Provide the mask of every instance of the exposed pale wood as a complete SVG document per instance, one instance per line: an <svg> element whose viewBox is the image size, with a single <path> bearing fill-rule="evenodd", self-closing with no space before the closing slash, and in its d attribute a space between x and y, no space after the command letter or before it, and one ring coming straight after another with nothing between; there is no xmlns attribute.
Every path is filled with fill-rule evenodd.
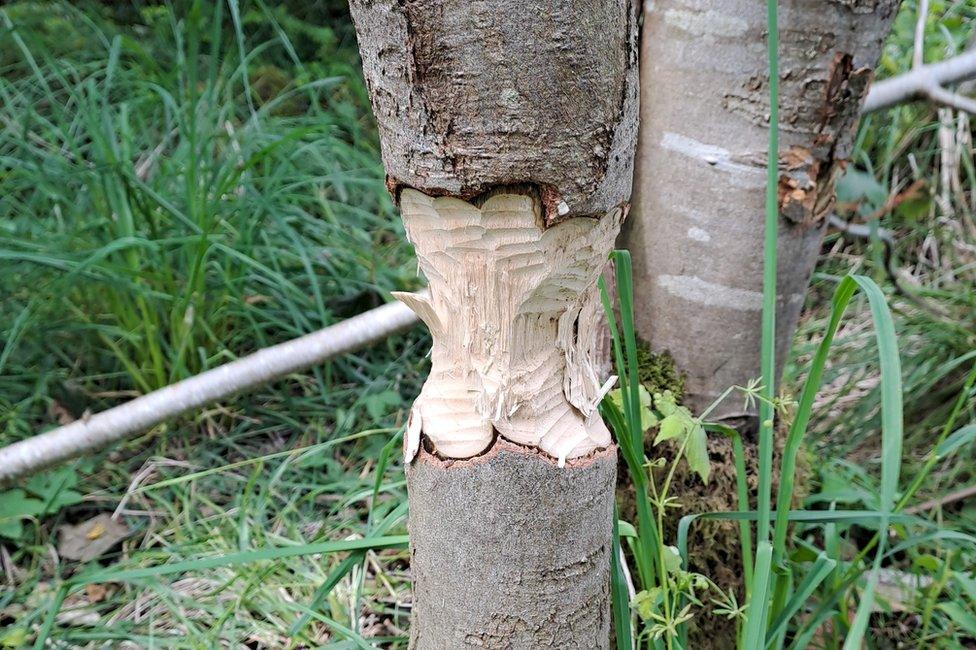
<svg viewBox="0 0 976 650"><path fill-rule="evenodd" d="M543 229L538 193L502 191L491 195L480 205L449 197L433 198L409 188L400 196L404 225L429 285L430 296L396 293L429 327L434 340L430 375L413 407L405 445L408 462L418 447L422 430L438 454L461 459L483 452L498 434L521 445L537 447L562 462L610 445L610 435L596 408L608 386L598 374L595 352L598 346L600 301L596 284L616 237L623 212L619 207L603 219L574 218Z"/></svg>

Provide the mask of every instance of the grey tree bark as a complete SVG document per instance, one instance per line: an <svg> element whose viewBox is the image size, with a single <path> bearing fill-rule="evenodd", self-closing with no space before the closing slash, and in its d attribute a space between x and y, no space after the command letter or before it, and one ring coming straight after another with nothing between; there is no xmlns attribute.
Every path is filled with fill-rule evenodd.
<svg viewBox="0 0 976 650"><path fill-rule="evenodd" d="M414 602L410 644L416 648L608 648L610 628L609 559L617 454L611 449L561 467L543 454L526 453L524 448L501 441L487 455L448 463L424 451L407 470L410 505L411 570L414 581Z"/></svg>
<svg viewBox="0 0 976 650"><path fill-rule="evenodd" d="M686 378L686 401L693 410L703 409L728 387L759 376L763 219L768 113L765 5L751 0L656 0L645 5L641 52L642 121L637 159L633 216L625 226L623 242L633 252L637 303L637 331L656 350L669 350ZM832 204L834 182L848 158L862 100L898 4L898 0L784 0L780 2L780 218L776 351L780 369L787 353ZM738 423L749 422L756 414L743 410L741 400L729 400L712 415Z"/></svg>
<svg viewBox="0 0 976 650"><path fill-rule="evenodd" d="M637 128L637 12L633 0L351 0L366 80L378 125L388 182L429 283L430 297L399 295L429 326L434 340L431 375L412 410L405 443L414 598L411 647L421 650L451 648L609 648L609 575L616 451L595 407L608 387L599 376L599 303L595 286L630 199Z"/></svg>

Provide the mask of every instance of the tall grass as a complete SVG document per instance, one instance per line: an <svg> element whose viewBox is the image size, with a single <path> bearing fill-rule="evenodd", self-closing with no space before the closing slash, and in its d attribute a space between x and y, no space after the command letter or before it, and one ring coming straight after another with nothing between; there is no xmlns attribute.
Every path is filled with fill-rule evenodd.
<svg viewBox="0 0 976 650"><path fill-rule="evenodd" d="M379 150L347 23L307 23L282 4L189 1L128 11L126 21L108 21L109 9L72 3L12 3L0 8L0 385L0 445L275 343L308 332L381 303L390 289L417 286L412 256L385 189ZM39 520L25 521L23 538L3 543L3 565L15 579L0 589L0 644L97 644L242 645L405 644L404 551L374 547L368 540L402 541L405 490L393 452L405 405L421 382L427 340L417 332L153 430L147 437L71 465L85 500ZM59 529L120 505L132 535L98 562L113 565L99 599L82 583L94 573L56 554Z"/></svg>
<svg viewBox="0 0 976 650"><path fill-rule="evenodd" d="M940 435L923 442L925 458L906 490L900 490L905 435L901 357L893 317L886 297L872 277L853 274L828 279L834 294L819 335L804 365L805 380L786 437L775 509L771 508L773 418L781 405L772 392L775 285L777 142L775 125L770 131L769 177L766 218L762 367L764 373L758 384L739 389L760 402L760 441L757 510L750 510L742 446L734 431L706 422L707 413L693 420L709 432L732 436L738 484L739 511L685 516L678 526L677 548L685 568L695 548L688 548L688 531L698 519L739 521L747 602L740 608L730 593L711 600L738 623L738 648L805 648L819 635L819 647L860 648L875 618L878 585L883 567L899 576L900 553L939 566L944 577L938 586L917 597L923 624L915 639L924 639L937 611L952 638L970 638L972 610L941 599L939 593L961 593L972 580L957 560L976 537L902 513L938 461L976 439L976 429L964 425L950 434L971 398L976 368L965 346L972 336L963 329L953 340L961 353L936 367L921 360L916 375L932 386L973 366L966 380L951 387L949 405L930 421L939 423ZM878 369L880 381L863 408L876 410L880 435L880 477L876 482L861 470L858 481L871 483L871 491L847 502L864 507L843 509L844 499L826 499L823 490L808 501L808 509L792 510L798 455L810 432L818 400L845 313L859 290L872 315L875 361L865 367ZM629 576L622 566L613 567L617 638L627 647L632 622L637 624L636 644L652 648L688 647L687 625L707 597L699 591L681 588L696 576L684 570L663 571L648 580L639 570L633 580L638 595L627 604L622 583ZM621 445L630 472L652 485L661 465L643 457L643 433L647 426L634 416L620 417L609 400L604 409ZM632 290L626 253L614 252L622 329L612 328L618 375L629 377L636 362L626 323L631 320ZM639 566L645 534L659 547L648 552L652 558L668 547L662 526L641 524L641 509L652 510L660 494L638 506L637 527L621 521L617 529ZM776 125L776 2L768 1L771 124ZM657 593L679 593L677 609ZM640 410L636 396L623 402L624 411ZM758 525L755 547L751 539L750 521ZM968 302L973 292L963 289L957 299ZM609 319L614 319L609 300L605 300ZM857 549L853 556L844 554L844 547Z"/></svg>
<svg viewBox="0 0 976 650"><path fill-rule="evenodd" d="M619 394L605 398L603 411L614 432L639 495L636 526L619 521L616 545L628 549L638 570L632 574L637 594L632 599L626 589L628 574L617 557L612 571L616 636L625 648L632 642L648 648L686 648L687 626L709 591L718 589L706 577L687 572L687 560L695 551L687 547L687 532L697 519L722 519L757 522L764 516L775 523L771 540L760 540L752 550L747 527L742 529L743 558L756 554L744 609L729 612L741 622L740 647L802 647L825 619L820 613L834 614L834 624L845 630L843 648L860 648L874 605L875 591L882 566L897 553L937 538L943 543L967 545L976 541L971 535L941 531L924 520L897 514L908 502L898 492L902 450L901 369L893 321L882 292L872 280L863 276L848 276L837 285L829 322L804 386L788 436L780 470L781 477L776 510L768 514L750 509L744 480L739 483L740 512L696 514L681 520L676 547L666 544L662 518L668 503L668 485L675 464L683 460L696 467L688 445L698 428L736 437L735 431L706 422L707 413L697 419L684 414L678 454L673 459L653 461L644 456L643 435L648 426L659 428L656 442L669 437L667 400L656 399L654 410L634 387L635 350L629 256L624 250L614 252L620 310L620 328L605 292L604 300L613 338L617 370L623 382ZM882 375L882 404L881 477L878 504L874 510L789 510L796 471L796 455L806 431L834 337L845 312L858 289L867 298L872 314ZM841 526L852 533L854 525L879 531L852 561L838 553ZM789 554L787 533L790 521L800 522L806 531L818 526L826 548L820 549L804 540L802 553ZM864 580L853 619L843 617L860 581ZM947 432L933 444L933 458L950 451L955 445L946 445ZM736 471L744 472L745 462L741 445L734 445ZM956 437L960 440L976 437L976 433L964 428ZM761 390L754 387L741 390L762 400ZM888 545L890 532L900 541L893 550ZM873 559L867 566L861 562L873 548ZM634 635L632 609L639 622ZM669 559L676 552L677 565Z"/></svg>
<svg viewBox="0 0 976 650"><path fill-rule="evenodd" d="M283 33L247 52L240 49L245 37L240 20L229 21L222 3L194 2L182 18L146 11L148 37L137 40L66 5L54 5L58 19L78 22L78 37L87 42L80 59L55 57L26 20L31 5L14 6L3 13L5 58L13 60L0 77L0 210L6 227L0 235L0 271L4 276L3 324L7 336L0 360L7 436L25 436L39 427L37 400L61 391L60 405L75 417L119 397L152 390L268 344L314 330L379 302L388 290L416 283L399 225L384 191L376 141L363 106L355 107L348 79L333 77L301 82L301 70L252 65L260 51L291 48ZM332 383L330 365L314 374L315 389L325 401ZM280 86L262 98L253 88L267 85L271 75Z"/></svg>
<svg viewBox="0 0 976 650"><path fill-rule="evenodd" d="M677 547L684 568L693 549L687 549L687 532L697 518L740 520L740 541L743 558L755 557L752 566L745 560L746 603L738 610L731 595L724 595L724 610L739 621L738 648L805 648L818 629L830 619L833 628L828 647L861 648L874 607L881 568L892 559L888 548L892 522L899 521L900 552L935 538L969 544L976 539L962 533L934 530L928 522L898 515L945 447L948 433L973 384L968 380L950 418L907 494L899 494L903 446L902 368L893 319L884 295L873 279L862 275L849 275L837 281L826 328L806 371L806 379L785 441L775 511L771 506L774 415L779 405L773 393L777 231L778 77L777 0L767 0L770 74L770 139L765 227L761 383L740 390L760 402L759 466L757 510L750 510L743 473L745 469L741 443L733 445L739 490L739 512L695 515L682 519ZM880 371L881 462L879 495L872 510L807 510L791 511L799 451L807 432L834 338L845 312L858 289L867 299L871 312ZM652 489L661 464L644 457L644 433L649 425L641 420L642 400L637 386L629 255L617 250L612 256L616 264L621 326L617 329L610 300L604 295L604 306L611 325L618 376L625 379L620 392L621 409L608 396L604 408L637 489L637 527L617 523L618 539L624 529L636 566L636 596L625 603L626 591L619 587L627 575L620 561L614 562L614 608L618 641L626 648L635 643L650 648L687 648L687 625L709 584L683 569L659 564L657 574L639 569L656 557L664 557L667 548L661 521L648 521L650 511L667 501L667 479L663 495ZM855 524L877 530L851 561L840 554L840 531ZM817 526L824 549L808 538L803 540L803 553L789 553L788 534L791 521L801 522L806 532ZM735 432L706 422L707 411L688 425L736 437ZM651 418L649 424L660 428L654 444L662 439L666 424ZM632 607L639 621L636 638L631 634ZM750 521L757 524L756 545L752 547ZM686 447L684 440L672 462L677 463ZM955 437L969 440L971 433L963 428ZM650 483L654 497L649 498L641 487ZM864 561L871 551L874 558L866 565Z"/></svg>

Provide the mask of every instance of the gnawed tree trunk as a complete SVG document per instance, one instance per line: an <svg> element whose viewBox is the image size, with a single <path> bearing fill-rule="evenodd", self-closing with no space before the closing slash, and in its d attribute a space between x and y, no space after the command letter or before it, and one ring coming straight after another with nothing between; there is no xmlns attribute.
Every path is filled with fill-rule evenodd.
<svg viewBox="0 0 976 650"><path fill-rule="evenodd" d="M742 385L761 374L759 365L765 172L768 131L768 88L765 4L752 0L661 0L646 3L642 38L641 123L633 215L625 229L624 242L633 253L637 306L637 329L656 351L669 350L686 376L686 404L698 412L731 385ZM850 154L859 108L897 8L898 0L786 0L780 2L780 218L776 352L780 370L785 360L832 204L834 182ZM744 411L741 399L729 399L712 417L741 422L756 414Z"/></svg>
<svg viewBox="0 0 976 650"><path fill-rule="evenodd" d="M364 70L379 128L388 181L430 287L430 296L399 295L430 327L433 338L431 374L415 404L405 438L415 599L411 635L413 648L609 647L609 581L615 450L596 407L607 386L599 375L599 302L595 284L628 206L637 123L636 14L630 0L504 1L434 0L351 0Z"/></svg>

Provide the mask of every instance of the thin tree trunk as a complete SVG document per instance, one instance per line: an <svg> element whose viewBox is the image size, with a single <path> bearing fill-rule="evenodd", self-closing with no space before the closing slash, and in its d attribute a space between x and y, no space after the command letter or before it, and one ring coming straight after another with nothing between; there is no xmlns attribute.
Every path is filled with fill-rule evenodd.
<svg viewBox="0 0 976 650"><path fill-rule="evenodd" d="M600 307L595 285L628 207L637 123L636 7L628 0L351 0L366 79L378 124L389 188L400 205L405 227L429 284L430 296L398 295L432 329L432 373L412 409L405 442L410 510L409 525L415 597L410 644L416 649L577 647L606 648L609 644L609 576L616 452L596 408L607 387L600 376Z"/></svg>
<svg viewBox="0 0 976 650"><path fill-rule="evenodd" d="M634 254L635 286L644 288L637 305L637 329L655 350L670 350L680 370L686 373L686 401L693 410L703 409L728 387L759 377L763 218L768 115L765 4L751 0L659 0L646 6L642 39L642 119L635 185L634 215L625 228L624 241ZM787 0L780 3L780 212L777 354L780 370L787 354L833 200L833 184L850 154L859 108L898 4L897 0ZM756 415L743 409L742 400L729 399L712 416L741 422Z"/></svg>
<svg viewBox="0 0 976 650"><path fill-rule="evenodd" d="M407 471L410 494L411 571L415 582L411 642L414 648L607 648L611 623L609 607L609 536L612 524L616 455L611 449L580 461L571 461L562 469L543 454L530 454L517 445L500 441L486 455L449 464L424 451Z"/></svg>

